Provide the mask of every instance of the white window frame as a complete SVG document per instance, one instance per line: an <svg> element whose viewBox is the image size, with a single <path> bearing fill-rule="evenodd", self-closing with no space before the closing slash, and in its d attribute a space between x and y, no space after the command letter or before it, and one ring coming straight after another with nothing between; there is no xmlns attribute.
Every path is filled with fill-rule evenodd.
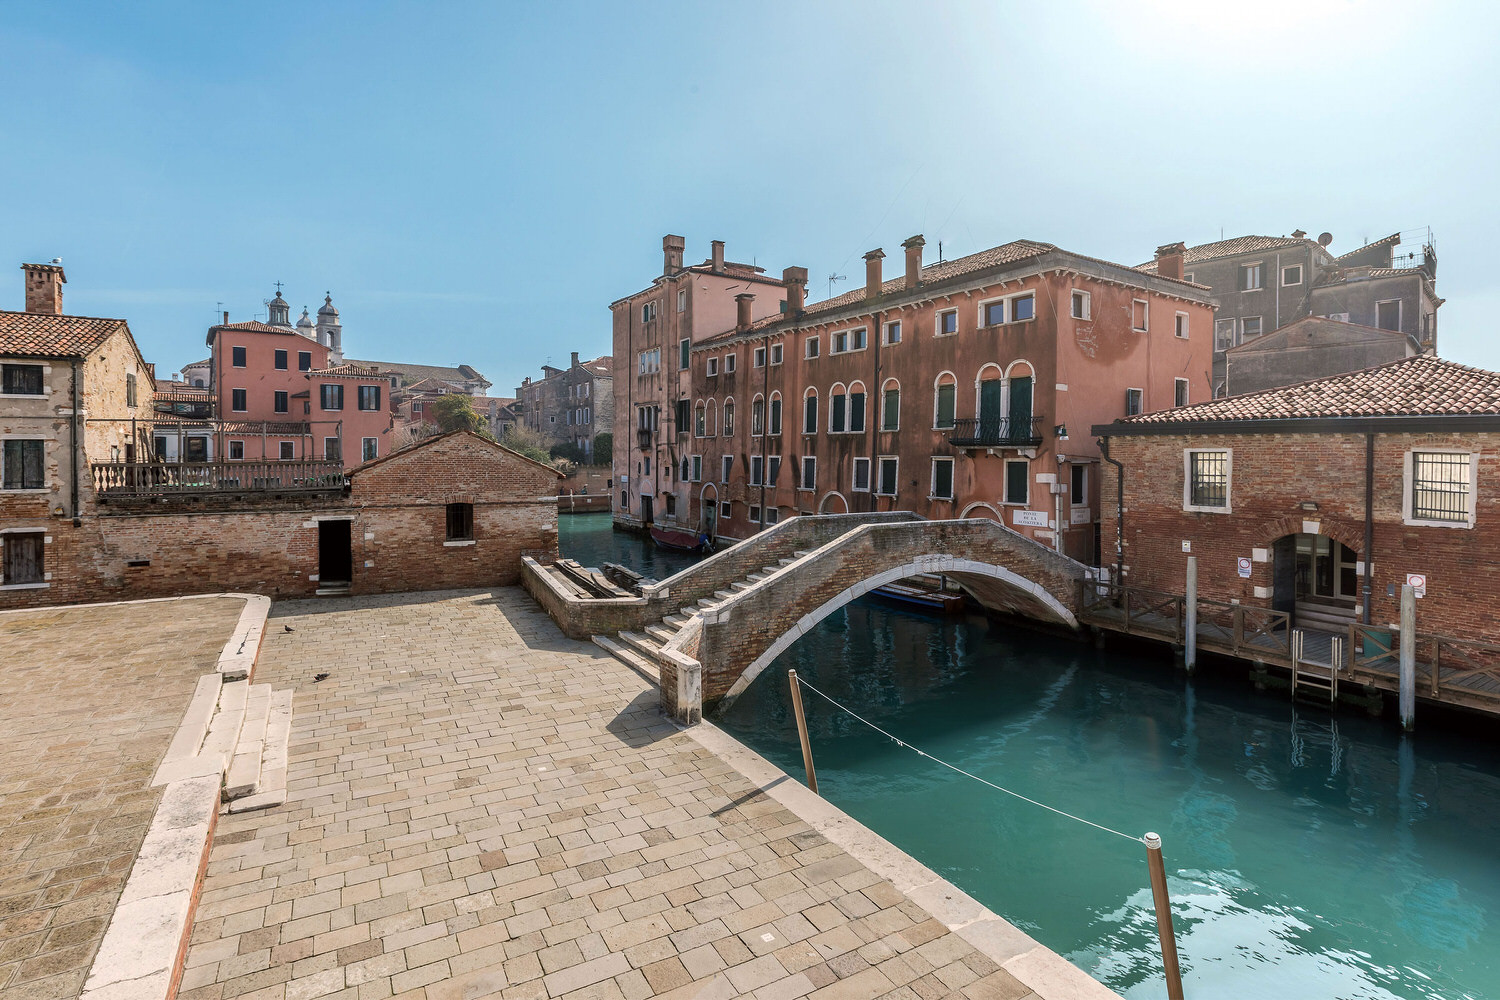
<svg viewBox="0 0 1500 1000"><path fill-rule="evenodd" d="M887 455L878 456L874 469L876 478L872 484L872 490L876 496L896 496L899 492L899 456ZM882 470L887 462L895 463L895 472L892 478L894 487L893 491L889 493L880 492L883 478Z"/></svg>
<svg viewBox="0 0 1500 1000"><path fill-rule="evenodd" d="M958 308L948 308L939 310L935 313L934 324L934 336L939 337L956 336L958 332ZM954 330L951 332L944 332L942 328L943 324L943 318L948 315L953 315L954 319Z"/></svg>
<svg viewBox="0 0 1500 1000"><path fill-rule="evenodd" d="M752 455L750 458L750 470L749 485L754 486L761 486L766 485L764 478L765 465L764 456L760 455Z"/></svg>
<svg viewBox="0 0 1500 1000"><path fill-rule="evenodd" d="M686 371L690 370L691 362L691 338L680 338L678 342L678 371Z"/></svg>
<svg viewBox="0 0 1500 1000"><path fill-rule="evenodd" d="M284 456L277 459L281 461L288 461L295 460L295 442L288 440L280 440L278 443L278 456Z"/></svg>
<svg viewBox="0 0 1500 1000"><path fill-rule="evenodd" d="M1257 339L1265 334L1263 317L1259 315L1253 316L1241 317L1239 321L1239 331L1236 339L1236 343L1245 343L1251 340ZM1245 323L1252 320L1258 324L1259 332L1252 336L1246 336Z"/></svg>
<svg viewBox="0 0 1500 1000"><path fill-rule="evenodd" d="M1081 462L1068 463L1068 480L1067 485L1069 500L1069 506L1074 509L1085 508L1089 506L1089 464ZM1072 499L1072 481L1075 471L1082 471L1082 495L1084 499L1080 502Z"/></svg>
<svg viewBox="0 0 1500 1000"><path fill-rule="evenodd" d="M658 316L656 301L642 303L642 310L641 317L643 323L652 321Z"/></svg>
<svg viewBox="0 0 1500 1000"><path fill-rule="evenodd" d="M39 361L32 361L21 358L7 359L6 364L17 367L36 367L41 369L42 385L42 393L8 393L0 392L0 399L37 400L49 398L52 394L51 377L51 364Z"/></svg>
<svg viewBox="0 0 1500 1000"><path fill-rule="evenodd" d="M1190 329L1190 314L1184 311L1176 311L1174 315L1174 337L1185 340L1189 339Z"/></svg>
<svg viewBox="0 0 1500 1000"><path fill-rule="evenodd" d="M733 515L732 508L732 501L725 500L719 502L719 516L721 520L732 520Z"/></svg>
<svg viewBox="0 0 1500 1000"><path fill-rule="evenodd" d="M898 381L894 387L897 394L896 418L894 427L886 427L887 399L887 394L891 389L883 385L879 393L876 433L896 433L900 430L901 386ZM889 378L887 382L896 381Z"/></svg>
<svg viewBox="0 0 1500 1000"><path fill-rule="evenodd" d="M929 493L928 500L942 500L951 501L955 499L956 489L955 475L956 471L954 458L945 456L933 456L931 462L931 469ZM936 472L939 465L944 463L949 466L949 480L950 494L946 496L936 495Z"/></svg>
<svg viewBox="0 0 1500 1000"><path fill-rule="evenodd" d="M727 375L736 371L737 363L737 353L730 353L725 355L723 370Z"/></svg>
<svg viewBox="0 0 1500 1000"><path fill-rule="evenodd" d="M1232 447L1206 447L1204 448L1183 448L1183 484L1182 489L1183 511L1188 512L1197 512L1219 514L1233 514L1233 476L1234 472L1233 451ZM1224 506L1193 505L1191 501L1192 469L1192 455L1203 453L1223 453L1226 457L1225 502Z"/></svg>
<svg viewBox="0 0 1500 1000"><path fill-rule="evenodd" d="M1149 310L1150 303L1148 299L1135 298L1132 301L1132 330L1135 332L1149 332L1150 326ZM1134 308L1137 303L1143 307L1142 311L1143 325L1138 327L1134 325Z"/></svg>
<svg viewBox="0 0 1500 1000"><path fill-rule="evenodd" d="M1243 292L1248 291L1263 290L1265 286L1264 261L1239 264L1237 270L1237 291ZM1253 285L1246 285L1246 272L1253 268L1258 282Z"/></svg>
<svg viewBox="0 0 1500 1000"><path fill-rule="evenodd" d="M1126 416L1134 416L1144 413L1144 389L1139 387L1127 387L1126 392ZM1130 411L1130 393L1136 394L1136 398L1138 402L1138 407L1134 415Z"/></svg>
<svg viewBox="0 0 1500 1000"><path fill-rule="evenodd" d="M804 345L804 360L810 360L817 359L820 355L820 335L813 335L806 338Z"/></svg>
<svg viewBox="0 0 1500 1000"><path fill-rule="evenodd" d="M749 505L747 519L752 523L761 523L762 509L760 505L756 504Z"/></svg>
<svg viewBox="0 0 1500 1000"><path fill-rule="evenodd" d="M1008 506L1020 509L1028 509L1030 503L1031 479L1031 462L1027 459L1006 459L1002 469L1001 494L1000 498L1002 506ZM1011 500L1007 498L1006 493L1010 479L1009 468L1017 463L1026 467L1026 475L1023 479L1026 483L1026 496L1020 500Z"/></svg>
<svg viewBox="0 0 1500 1000"><path fill-rule="evenodd" d="M1468 450L1434 447L1414 447L1406 450L1403 457L1403 490L1402 513L1403 523L1412 526L1470 529L1474 527L1476 510L1478 455ZM1419 519L1413 517L1414 457L1416 453L1431 454L1464 455L1469 459L1469 480L1466 501L1466 519L1462 521Z"/></svg>
<svg viewBox="0 0 1500 1000"><path fill-rule="evenodd" d="M902 320L897 320L889 321L883 324L883 346L892 346L901 343L902 329ZM895 334L894 340L891 335L894 328Z"/></svg>
<svg viewBox="0 0 1500 1000"><path fill-rule="evenodd" d="M779 473L782 460L782 456L778 454L772 454L767 456L766 470L766 486L775 487L779 478Z"/></svg>
<svg viewBox="0 0 1500 1000"><path fill-rule="evenodd" d="M853 457L851 471L851 491L856 492L870 492L872 488L870 477L870 458L866 456ZM865 472L865 486L861 487L858 485L860 464L863 464Z"/></svg>
<svg viewBox="0 0 1500 1000"><path fill-rule="evenodd" d="M776 343L771 345L770 356L770 362L771 366L777 366L782 364L784 352L782 343Z"/></svg>
<svg viewBox="0 0 1500 1000"><path fill-rule="evenodd" d="M227 441L227 450L226 461L245 461L244 454L244 440L232 439ZM233 453L237 444L239 447L240 454L237 459Z"/></svg>
<svg viewBox="0 0 1500 1000"><path fill-rule="evenodd" d="M1073 288L1070 295L1070 317L1076 320L1085 321L1091 320L1091 292L1083 289ZM1082 315L1075 312L1074 307L1079 300L1081 296L1082 306Z"/></svg>
<svg viewBox="0 0 1500 1000"><path fill-rule="evenodd" d="M1174 408L1190 405L1190 380L1186 378L1176 377L1174 380ZM1180 395L1182 402L1177 401Z"/></svg>
<svg viewBox="0 0 1500 1000"><path fill-rule="evenodd" d="M687 303L687 288L677 290L677 312L681 313L685 312Z"/></svg>
<svg viewBox="0 0 1500 1000"><path fill-rule="evenodd" d="M702 481L702 476L703 456L694 454L691 458L691 482L698 483Z"/></svg>
<svg viewBox="0 0 1500 1000"><path fill-rule="evenodd" d="M808 455L802 458L798 489L800 491L812 492L816 491L817 469L817 457ZM812 476L807 475L810 467L812 471Z"/></svg>
<svg viewBox="0 0 1500 1000"><path fill-rule="evenodd" d="M1214 350L1220 352L1226 351L1237 344L1237 324L1235 318L1217 319L1214 326ZM1227 336L1224 335L1227 330Z"/></svg>
<svg viewBox="0 0 1500 1000"><path fill-rule="evenodd" d="M1387 329L1379 326L1380 316L1380 306L1386 304L1393 302L1397 304L1397 327L1392 332L1400 332L1404 326L1404 301L1400 298L1377 300L1375 304L1374 323L1375 327L1381 329Z"/></svg>
<svg viewBox="0 0 1500 1000"><path fill-rule="evenodd" d="M372 437L362 437L361 442L361 455L362 461L372 461L379 457L378 452L378 438ZM367 449L371 452L367 457L365 453Z"/></svg>
<svg viewBox="0 0 1500 1000"><path fill-rule="evenodd" d="M1292 287L1301 286L1304 282L1305 271L1303 264L1295 264L1282 266L1280 275L1282 287ZM1287 272L1295 268L1297 272L1297 281L1286 281Z"/></svg>
<svg viewBox="0 0 1500 1000"><path fill-rule="evenodd" d="M706 360L706 377L715 377L718 373L718 357L708 357Z"/></svg>
<svg viewBox="0 0 1500 1000"><path fill-rule="evenodd" d="M730 455L725 455L721 457L721 477L720 482L725 484L729 483L733 470L734 456Z"/></svg>
<svg viewBox="0 0 1500 1000"><path fill-rule="evenodd" d="M766 366L767 356L767 347L756 347L753 351L752 366L755 368L761 368Z"/></svg>

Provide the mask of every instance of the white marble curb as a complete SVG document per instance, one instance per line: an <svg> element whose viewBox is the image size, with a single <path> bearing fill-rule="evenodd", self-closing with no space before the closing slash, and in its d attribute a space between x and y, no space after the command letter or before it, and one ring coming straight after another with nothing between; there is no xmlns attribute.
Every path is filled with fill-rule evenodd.
<svg viewBox="0 0 1500 1000"><path fill-rule="evenodd" d="M245 598L246 603L235 629L219 657L217 670L227 680L235 680L250 677L264 633L271 602L265 595L231 595Z"/></svg>
<svg viewBox="0 0 1500 1000"><path fill-rule="evenodd" d="M959 936L1002 967L1042 1000L1121 1000L1118 995L1051 950L1043 946L930 869L838 809L712 723L704 722L683 731L851 856L885 879Z"/></svg>

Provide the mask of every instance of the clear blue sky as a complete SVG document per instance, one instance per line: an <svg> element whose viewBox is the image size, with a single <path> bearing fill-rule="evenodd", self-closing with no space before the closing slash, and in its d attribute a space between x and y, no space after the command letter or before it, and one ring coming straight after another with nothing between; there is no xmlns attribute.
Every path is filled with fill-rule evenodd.
<svg viewBox="0 0 1500 1000"><path fill-rule="evenodd" d="M684 234L694 261L723 238L733 259L810 267L817 298L834 270L858 283L861 253L920 232L951 257L1024 236L1128 264L1147 259L1159 243L1242 234L1332 231L1337 252L1392 232L1431 225L1439 243L1440 351L1455 360L1500 369L1497 270L1490 258L1498 232L1496 6L1287 2L1138 3L831 4L6 4L0 11L0 275L0 308L21 307L20 261L65 258L68 312L124 317L162 375L200 356L219 301L236 319L255 316L280 279L296 314L332 289L350 357L477 366L503 395L545 361L609 351L609 303L659 274L661 235Z"/></svg>

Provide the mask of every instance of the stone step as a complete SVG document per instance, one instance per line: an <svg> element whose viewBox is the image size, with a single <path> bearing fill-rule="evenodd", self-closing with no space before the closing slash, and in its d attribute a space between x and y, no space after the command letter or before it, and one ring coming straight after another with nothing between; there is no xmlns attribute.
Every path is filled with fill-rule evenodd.
<svg viewBox="0 0 1500 1000"><path fill-rule="evenodd" d="M730 585L730 592L738 593L751 588L754 584L750 581L738 581Z"/></svg>
<svg viewBox="0 0 1500 1000"><path fill-rule="evenodd" d="M776 568L781 568L791 564L797 561L796 558L788 557L779 560Z"/></svg>
<svg viewBox="0 0 1500 1000"><path fill-rule="evenodd" d="M800 559L810 554L814 550L799 550L794 552L794 559Z"/></svg>
<svg viewBox="0 0 1500 1000"><path fill-rule="evenodd" d="M706 609L715 606L719 601L714 598L705 598L699 600L694 607L694 610L701 609Z"/></svg>
<svg viewBox="0 0 1500 1000"><path fill-rule="evenodd" d="M714 597L716 602L726 600L736 595L736 591L729 589L725 589L716 591L715 590Z"/></svg>
<svg viewBox="0 0 1500 1000"><path fill-rule="evenodd" d="M690 616L685 614L678 613L667 616L663 620L663 625L676 631L684 627L690 621Z"/></svg>
<svg viewBox="0 0 1500 1000"><path fill-rule="evenodd" d="M765 579L775 571L776 567L764 567L761 571L749 574L746 578L746 581L751 583L758 582Z"/></svg>
<svg viewBox="0 0 1500 1000"><path fill-rule="evenodd" d="M245 718L250 685L248 681L242 680L222 683L218 706L199 756L213 760L221 774L227 772L236 750Z"/></svg>
<svg viewBox="0 0 1500 1000"><path fill-rule="evenodd" d="M229 799L236 799L255 793L260 780L265 752L272 694L270 684L250 685L247 696L243 722L226 777L224 796Z"/></svg>
<svg viewBox="0 0 1500 1000"><path fill-rule="evenodd" d="M635 670L649 676L658 676L660 668L657 663L643 656L611 637L600 635L595 635L592 642L608 652L621 662Z"/></svg>
<svg viewBox="0 0 1500 1000"><path fill-rule="evenodd" d="M656 640L659 644L664 645L672 639L675 635L677 630L665 626L661 624L651 624L646 626L643 630L646 635L652 639Z"/></svg>
<svg viewBox="0 0 1500 1000"><path fill-rule="evenodd" d="M618 634L618 639L639 654L651 660L655 664L657 655L661 648L661 644L651 637L640 633L626 631Z"/></svg>
<svg viewBox="0 0 1500 1000"><path fill-rule="evenodd" d="M269 703L259 778L252 793L231 800L229 811L233 813L282 805L286 802L290 735L293 710L293 692L289 690L271 692Z"/></svg>

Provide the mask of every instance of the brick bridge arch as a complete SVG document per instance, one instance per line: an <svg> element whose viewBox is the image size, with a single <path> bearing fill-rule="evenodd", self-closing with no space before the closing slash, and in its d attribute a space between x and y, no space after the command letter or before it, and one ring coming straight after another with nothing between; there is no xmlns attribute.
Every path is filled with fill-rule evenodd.
<svg viewBox="0 0 1500 1000"><path fill-rule="evenodd" d="M990 519L979 519L865 524L839 536L720 603L703 610L681 638L701 666L701 695L705 706L732 701L786 648L832 612L879 586L920 573L944 573L956 579L986 607L1076 629L1077 582L1085 576L1085 566Z"/></svg>

